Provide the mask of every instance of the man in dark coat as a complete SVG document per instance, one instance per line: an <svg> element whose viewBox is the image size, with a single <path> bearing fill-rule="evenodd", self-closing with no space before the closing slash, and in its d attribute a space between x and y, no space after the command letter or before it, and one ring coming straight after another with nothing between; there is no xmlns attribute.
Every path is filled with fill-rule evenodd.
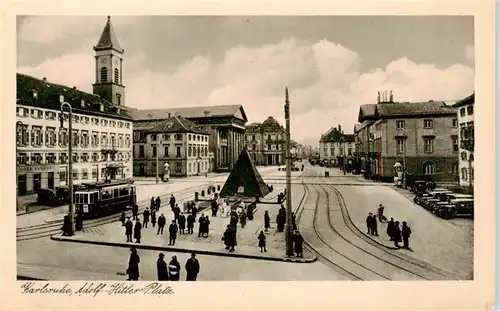
<svg viewBox="0 0 500 311"><path fill-rule="evenodd" d="M247 218L247 213L246 215L245 211L243 211L240 216L240 221L242 229L243 228L245 227Z"/></svg>
<svg viewBox="0 0 500 311"><path fill-rule="evenodd" d="M175 245L175 242L177 235L178 228L176 223L175 220L172 220L172 222L169 227L169 244L167 245Z"/></svg>
<svg viewBox="0 0 500 311"><path fill-rule="evenodd" d="M387 225L387 229L386 232L389 237L390 237L390 241L393 241L394 239L393 234L394 236L394 229L395 223L394 225L394 220L391 216L391 218Z"/></svg>
<svg viewBox="0 0 500 311"><path fill-rule="evenodd" d="M225 248L231 252L235 251L234 250L235 244L235 233L233 229L230 225L227 225L227 227L223 235L223 237L224 243L226 247Z"/></svg>
<svg viewBox="0 0 500 311"><path fill-rule="evenodd" d="M133 224L129 216L127 220L125 223L125 233L127 238L127 242L133 242L132 236L133 230Z"/></svg>
<svg viewBox="0 0 500 311"><path fill-rule="evenodd" d="M153 210L155 207L156 201L155 203L155 198L153 197L151 197L150 205L150 209Z"/></svg>
<svg viewBox="0 0 500 311"><path fill-rule="evenodd" d="M198 272L199 274L200 266L199 262L196 258L196 254L194 252L191 254L191 258L188 259L185 265L186 273L187 271L186 281L196 281L197 277Z"/></svg>
<svg viewBox="0 0 500 311"><path fill-rule="evenodd" d="M399 221L396 221L394 227L394 238L393 240L395 244L395 247L400 248L399 242L400 243L402 241L401 236L401 231L399 225Z"/></svg>
<svg viewBox="0 0 500 311"><path fill-rule="evenodd" d="M295 233L293 237L294 249L295 254L296 252L297 257L303 257L303 242L304 240L302 236L299 231L295 231Z"/></svg>
<svg viewBox="0 0 500 311"><path fill-rule="evenodd" d="M164 254L162 253L160 253L158 257L157 264L157 271L158 281L168 281L169 279L169 274L166 262L164 260Z"/></svg>
<svg viewBox="0 0 500 311"><path fill-rule="evenodd" d="M195 203L193 201L192 205L191 214L193 215L193 219L196 219L197 214L198 210Z"/></svg>
<svg viewBox="0 0 500 311"><path fill-rule="evenodd" d="M378 236L378 220L376 215L373 215L372 218L372 233L374 236Z"/></svg>
<svg viewBox="0 0 500 311"><path fill-rule="evenodd" d="M122 212L119 219L122 224L123 227L125 224L126 219L126 215L125 212Z"/></svg>
<svg viewBox="0 0 500 311"><path fill-rule="evenodd" d="M184 234L185 232L184 233L186 222L186 218L184 214L180 214L178 220L179 234Z"/></svg>
<svg viewBox="0 0 500 311"><path fill-rule="evenodd" d="M268 211L265 211L264 219L264 223L265 231L267 232L270 227L270 217L268 213Z"/></svg>
<svg viewBox="0 0 500 311"><path fill-rule="evenodd" d="M231 226L233 231L236 232L237 232L237 228L238 218L237 214L235 212L231 212L230 225Z"/></svg>
<svg viewBox="0 0 500 311"><path fill-rule="evenodd" d="M142 226L139 220L138 219L135 223L134 230L134 238L136 239L136 243L140 243L141 238L141 234Z"/></svg>
<svg viewBox="0 0 500 311"><path fill-rule="evenodd" d="M161 200L159 196L158 196L155 201L156 209L158 211L161 205Z"/></svg>
<svg viewBox="0 0 500 311"><path fill-rule="evenodd" d="M166 224L166 219L164 215L162 213L158 218L158 228L157 235L161 233L163 236L163 231Z"/></svg>
<svg viewBox="0 0 500 311"><path fill-rule="evenodd" d="M204 214L202 214L199 219L198 221L199 225L199 230L198 237L201 237L203 233L203 229L204 229L203 227L205 220Z"/></svg>
<svg viewBox="0 0 500 311"><path fill-rule="evenodd" d="M151 222L153 227L155 227L156 221L157 223L156 212L156 208L155 208L151 210Z"/></svg>
<svg viewBox="0 0 500 311"><path fill-rule="evenodd" d="M207 238L209 234L209 230L210 222L209 217L210 216L206 215L203 222L203 229L202 236L206 238Z"/></svg>
<svg viewBox="0 0 500 311"><path fill-rule="evenodd" d="M216 217L217 216L218 204L216 200L214 198L211 203L212 217Z"/></svg>
<svg viewBox="0 0 500 311"><path fill-rule="evenodd" d="M173 194L172 193L169 201L169 203L172 210L173 210L173 209L175 206L176 200Z"/></svg>
<svg viewBox="0 0 500 311"><path fill-rule="evenodd" d="M292 230L295 230L293 231L297 230L296 219L296 217L294 213L292 213Z"/></svg>
<svg viewBox="0 0 500 311"><path fill-rule="evenodd" d="M135 203L132 207L133 220L138 220L138 205L136 204Z"/></svg>
<svg viewBox="0 0 500 311"><path fill-rule="evenodd" d="M147 228L148 223L150 219L150 210L147 208L146 208L143 213L143 227L146 228Z"/></svg>
<svg viewBox="0 0 500 311"><path fill-rule="evenodd" d="M402 234L403 244L403 248L408 249L409 249L409 239L412 232L406 221L403 221L402 223L401 236Z"/></svg>
<svg viewBox="0 0 500 311"><path fill-rule="evenodd" d="M175 206L173 209L174 215L174 219L177 221L181 212L180 208L176 203Z"/></svg>
<svg viewBox="0 0 500 311"><path fill-rule="evenodd" d="M128 280L132 281L136 281L140 278L139 269L140 258L135 247L133 247L129 250L131 251L127 272L127 273L129 277Z"/></svg>
<svg viewBox="0 0 500 311"><path fill-rule="evenodd" d="M169 273L169 277L170 281L179 281L180 277L180 271L181 269L180 264L177 260L177 257L174 255L168 266Z"/></svg>
<svg viewBox="0 0 500 311"><path fill-rule="evenodd" d="M369 234L373 235L373 214L371 213L370 212L366 219L367 230L367 234Z"/></svg>
<svg viewBox="0 0 500 311"><path fill-rule="evenodd" d="M188 234L193 234L194 220L194 218L192 214L189 214L187 217L186 221L187 223Z"/></svg>

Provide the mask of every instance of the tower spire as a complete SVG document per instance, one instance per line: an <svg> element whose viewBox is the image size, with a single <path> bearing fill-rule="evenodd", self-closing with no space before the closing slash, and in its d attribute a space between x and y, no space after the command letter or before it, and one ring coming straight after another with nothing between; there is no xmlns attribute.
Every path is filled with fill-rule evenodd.
<svg viewBox="0 0 500 311"><path fill-rule="evenodd" d="M114 49L115 50L121 53L123 53L123 49L121 47L118 40L111 23L111 16L107 16L107 22L104 28L99 40L97 44L94 48L95 51L100 50Z"/></svg>
<svg viewBox="0 0 500 311"><path fill-rule="evenodd" d="M288 88L286 85L285 92L285 102L288 103L289 103L289 95Z"/></svg>

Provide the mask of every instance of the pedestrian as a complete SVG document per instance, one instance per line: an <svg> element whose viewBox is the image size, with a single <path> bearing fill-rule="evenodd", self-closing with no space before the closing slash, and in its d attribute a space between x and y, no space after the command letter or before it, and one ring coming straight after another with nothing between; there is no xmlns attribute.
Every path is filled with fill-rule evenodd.
<svg viewBox="0 0 500 311"><path fill-rule="evenodd" d="M161 204L161 200L159 196L158 196L155 201L156 205L155 203L156 207L156 210L159 211Z"/></svg>
<svg viewBox="0 0 500 311"><path fill-rule="evenodd" d="M160 253L157 260L157 271L158 281L168 281L169 279L169 274L167 265L165 261L164 260L164 254L162 253Z"/></svg>
<svg viewBox="0 0 500 311"><path fill-rule="evenodd" d="M125 212L122 212L119 219L122 224L122 226L125 226L126 215Z"/></svg>
<svg viewBox="0 0 500 311"><path fill-rule="evenodd" d="M172 220L172 222L169 227L169 244L167 245L175 245L175 241L177 236L178 227L175 221L176 220Z"/></svg>
<svg viewBox="0 0 500 311"><path fill-rule="evenodd" d="M394 239L395 247L400 248L399 242L400 243L402 241L401 236L401 231L399 225L399 221L396 221L394 227Z"/></svg>
<svg viewBox="0 0 500 311"><path fill-rule="evenodd" d="M186 281L196 281L198 273L199 273L200 267L199 261L196 259L196 255L193 251L193 253L191 253L191 257L186 261L185 267L187 275L186 277Z"/></svg>
<svg viewBox="0 0 500 311"><path fill-rule="evenodd" d="M146 228L148 227L148 223L150 218L150 210L147 208L146 208L143 213L143 227Z"/></svg>
<svg viewBox="0 0 500 311"><path fill-rule="evenodd" d="M378 221L376 216L374 214L372 217L372 233L374 236L378 236Z"/></svg>
<svg viewBox="0 0 500 311"><path fill-rule="evenodd" d="M370 212L367 217L366 220L367 230L367 234L373 234L373 214Z"/></svg>
<svg viewBox="0 0 500 311"><path fill-rule="evenodd" d="M237 214L233 211L232 213L231 211L230 220L230 224L232 228L232 229L236 231L237 229L238 218Z"/></svg>
<svg viewBox="0 0 500 311"><path fill-rule="evenodd" d="M294 213L292 213L292 229L293 231L297 230L296 219L296 217Z"/></svg>
<svg viewBox="0 0 500 311"><path fill-rule="evenodd" d="M172 193L169 201L171 209L172 211L175 206L176 200L173 194Z"/></svg>
<svg viewBox="0 0 500 311"><path fill-rule="evenodd" d="M224 242L226 250L229 250L230 252L234 251L234 239L233 228L229 225L227 225L227 227L223 235L222 239Z"/></svg>
<svg viewBox="0 0 500 311"><path fill-rule="evenodd" d="M155 227L156 221L157 223L156 212L156 208L152 210L151 211L151 222L153 227Z"/></svg>
<svg viewBox="0 0 500 311"><path fill-rule="evenodd" d="M298 230L296 230L293 238L294 248L294 252L296 253L297 257L303 257L303 242L304 240L302 236Z"/></svg>
<svg viewBox="0 0 500 311"><path fill-rule="evenodd" d="M218 205L216 200L214 198L211 203L212 217L216 217L217 215L217 208L218 210L217 205Z"/></svg>
<svg viewBox="0 0 500 311"><path fill-rule="evenodd" d="M192 205L192 209L191 210L193 217L194 221L196 218L198 210L196 205L193 201Z"/></svg>
<svg viewBox="0 0 500 311"><path fill-rule="evenodd" d="M138 220L138 206L137 204L133 204L132 208L133 220Z"/></svg>
<svg viewBox="0 0 500 311"><path fill-rule="evenodd" d="M128 280L131 281L138 281L140 276L139 272L139 268L140 258L135 247L133 247L129 250L131 251L128 267L126 272L128 275Z"/></svg>
<svg viewBox="0 0 500 311"><path fill-rule="evenodd" d="M402 228L401 233L403 241L403 248L408 249L409 249L409 239L412 232L406 221L403 221L402 224Z"/></svg>
<svg viewBox="0 0 500 311"><path fill-rule="evenodd" d="M263 231L260 231L260 233L258 237L259 242L258 245L260 248L260 252L267 252L266 247L266 237Z"/></svg>
<svg viewBox="0 0 500 311"><path fill-rule="evenodd" d="M127 220L125 223L125 233L127 238L127 242L133 242L132 237L133 228L133 224L129 216Z"/></svg>
<svg viewBox="0 0 500 311"><path fill-rule="evenodd" d="M161 233L163 236L163 231L166 223L166 219L162 212L162 214L158 217L158 228L157 235L159 235Z"/></svg>
<svg viewBox="0 0 500 311"><path fill-rule="evenodd" d="M205 219L203 223L203 231L202 236L206 238L207 238L209 234L209 230L210 222L208 214L207 216L206 214Z"/></svg>
<svg viewBox="0 0 500 311"><path fill-rule="evenodd" d="M194 220L192 213L191 215L190 213L187 217L186 222L187 224L188 234L193 234Z"/></svg>
<svg viewBox="0 0 500 311"><path fill-rule="evenodd" d="M264 219L264 223L265 231L267 232L270 227L270 217L267 210L265 212Z"/></svg>
<svg viewBox="0 0 500 311"><path fill-rule="evenodd" d="M390 241L393 241L394 239L394 229L395 225L394 220L391 216L391 218L387 225L387 229L386 232L389 237L390 237Z"/></svg>
<svg viewBox="0 0 500 311"><path fill-rule="evenodd" d="M136 239L136 243L140 243L141 238L141 234L142 226L139 220L138 219L135 223L134 230L134 238Z"/></svg>
<svg viewBox="0 0 500 311"><path fill-rule="evenodd" d="M150 205L150 209L152 210L154 209L156 204L155 199L154 197L151 197Z"/></svg>
<svg viewBox="0 0 500 311"><path fill-rule="evenodd" d="M241 227L244 228L246 224L247 215L246 212L242 212L244 213L241 213L240 218Z"/></svg>
<svg viewBox="0 0 500 311"><path fill-rule="evenodd" d="M186 218L184 214L180 214L179 216L178 223L179 230L179 234L184 234L185 232L184 233L186 222Z"/></svg>
<svg viewBox="0 0 500 311"><path fill-rule="evenodd" d="M174 255L168 266L169 273L169 277L170 281L179 281L180 277L180 272L181 268L176 256Z"/></svg>
<svg viewBox="0 0 500 311"><path fill-rule="evenodd" d="M203 233L203 224L205 220L204 214L202 214L199 219L198 221L199 223L199 228L198 237L201 237Z"/></svg>
<svg viewBox="0 0 500 311"><path fill-rule="evenodd" d="M175 203L175 206L173 210L174 214L174 220L176 220L177 221L181 212L180 208L177 203L176 205Z"/></svg>

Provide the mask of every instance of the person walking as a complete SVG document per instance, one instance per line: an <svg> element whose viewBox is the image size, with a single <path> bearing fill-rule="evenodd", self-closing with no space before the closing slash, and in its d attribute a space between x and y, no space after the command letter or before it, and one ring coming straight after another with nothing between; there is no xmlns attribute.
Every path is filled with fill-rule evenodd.
<svg viewBox="0 0 500 311"><path fill-rule="evenodd" d="M396 221L394 227L394 237L393 242L394 240L395 246L396 248L400 248L399 242L400 243L402 241L401 236L401 231L399 225L399 221Z"/></svg>
<svg viewBox="0 0 500 311"><path fill-rule="evenodd" d="M259 242L258 245L260 248L260 252L267 252L266 247L266 237L263 231L260 231L260 233L258 237Z"/></svg>
<svg viewBox="0 0 500 311"><path fill-rule="evenodd" d="M155 201L156 209L156 211L159 211L161 204L161 200L159 196L158 196Z"/></svg>
<svg viewBox="0 0 500 311"><path fill-rule="evenodd" d="M122 226L125 226L126 216L125 212L122 212L120 216L119 220L122 224Z"/></svg>
<svg viewBox="0 0 500 311"><path fill-rule="evenodd" d="M155 227L157 221L156 214L156 208L152 210L151 213L151 222L153 227Z"/></svg>
<svg viewBox="0 0 500 311"><path fill-rule="evenodd" d="M198 221L199 225L199 228L198 237L201 237L203 233L203 226L205 219L204 214L202 214L199 219Z"/></svg>
<svg viewBox="0 0 500 311"><path fill-rule="evenodd" d="M169 227L169 244L167 245L175 245L175 241L177 236L178 227L175 221L176 220L172 220L172 222Z"/></svg>
<svg viewBox="0 0 500 311"><path fill-rule="evenodd" d="M294 234L293 240L294 246L294 250L298 258L299 257L303 257L303 242L304 240L302 236L298 230L296 230Z"/></svg>
<svg viewBox="0 0 500 311"><path fill-rule="evenodd" d="M163 231L166 224L166 219L162 212L162 214L158 217L158 228L157 235L159 235L161 233L163 236Z"/></svg>
<svg viewBox="0 0 500 311"><path fill-rule="evenodd" d="M367 217L366 220L367 230L367 234L373 235L373 214L370 212Z"/></svg>
<svg viewBox="0 0 500 311"><path fill-rule="evenodd" d="M203 224L203 228L202 237L207 238L209 234L209 230L210 222L209 217L210 216L206 215Z"/></svg>
<svg viewBox="0 0 500 311"><path fill-rule="evenodd" d="M218 205L216 200L214 198L211 202L212 217L216 217L217 216L217 212L218 206L216 205Z"/></svg>
<svg viewBox="0 0 500 311"><path fill-rule="evenodd" d="M378 221L376 216L374 214L372 217L372 233L374 236L378 236Z"/></svg>
<svg viewBox="0 0 500 311"><path fill-rule="evenodd" d="M169 201L169 203L172 211L174 209L176 201L176 199L172 193Z"/></svg>
<svg viewBox="0 0 500 311"><path fill-rule="evenodd" d="M164 254L162 253L160 253L157 260L157 273L158 281L168 281L169 279L169 274L167 265L165 261L164 260Z"/></svg>
<svg viewBox="0 0 500 311"><path fill-rule="evenodd" d="M191 214L193 215L193 219L196 220L197 212L198 214L198 209L196 205L196 203L192 202Z"/></svg>
<svg viewBox="0 0 500 311"><path fill-rule="evenodd" d="M409 239L412 232L406 221L403 221L402 224L402 228L401 233L403 241L403 248L407 249L411 249L409 247Z"/></svg>
<svg viewBox="0 0 500 311"><path fill-rule="evenodd" d="M146 208L143 213L143 227L146 228L148 227L148 223L150 219L150 210L147 208Z"/></svg>
<svg viewBox="0 0 500 311"><path fill-rule="evenodd" d="M139 243L140 245L141 235L142 226L141 224L139 220L138 219L135 223L134 230L134 238L136 239L136 243Z"/></svg>
<svg viewBox="0 0 500 311"><path fill-rule="evenodd" d="M246 225L247 215L245 211L242 214L241 212L240 219L241 226L243 229Z"/></svg>
<svg viewBox="0 0 500 311"><path fill-rule="evenodd" d="M140 258L135 247L130 248L131 253L129 259L128 267L126 272L128 275L128 280L131 281L138 281L140 276L139 269Z"/></svg>
<svg viewBox="0 0 500 311"><path fill-rule="evenodd" d="M138 220L138 206L137 204L133 204L132 208L133 220Z"/></svg>
<svg viewBox="0 0 500 311"><path fill-rule="evenodd" d="M390 220L387 225L387 229L386 232L389 237L390 237L390 241L393 241L394 239L394 233L395 225L394 220L391 216Z"/></svg>
<svg viewBox="0 0 500 311"><path fill-rule="evenodd" d="M264 223L265 231L267 232L270 227L270 217L267 210L265 212L264 219Z"/></svg>
<svg viewBox="0 0 500 311"><path fill-rule="evenodd" d="M200 270L200 266L199 262L196 258L196 254L194 252L192 253L191 254L191 258L188 259L185 265L186 273L187 273L186 280L187 281L196 281L197 277L198 274Z"/></svg>
<svg viewBox="0 0 500 311"><path fill-rule="evenodd" d="M294 213L292 213L292 229L293 231L297 230L296 219L296 217Z"/></svg>
<svg viewBox="0 0 500 311"><path fill-rule="evenodd" d="M175 204L175 206L173 210L174 214L174 219L177 221L181 213L181 210L179 206L177 205L179 204Z"/></svg>
<svg viewBox="0 0 500 311"><path fill-rule="evenodd" d="M169 277L170 281L179 281L180 277L180 271L181 269L180 264L177 260L177 257L174 255L168 266L169 273Z"/></svg>
<svg viewBox="0 0 500 311"><path fill-rule="evenodd" d="M193 234L194 220L192 213L191 215L190 213L187 217L186 221L187 225L188 232L186 233L190 234Z"/></svg>
<svg viewBox="0 0 500 311"><path fill-rule="evenodd" d="M153 197L151 197L150 205L150 209L153 210L155 208L156 204L155 198Z"/></svg>
<svg viewBox="0 0 500 311"><path fill-rule="evenodd" d="M231 252L235 251L234 250L235 242L235 237L233 229L231 226L232 225L227 225L227 227L223 235L222 239L224 242L226 250L228 250Z"/></svg>
<svg viewBox="0 0 500 311"><path fill-rule="evenodd" d="M185 234L184 229L185 231L186 219L186 218L184 214L180 214L179 216L178 223L179 230L179 234Z"/></svg>
<svg viewBox="0 0 500 311"><path fill-rule="evenodd" d="M125 223L125 234L127 238L127 242L133 242L132 236L133 230L133 224L129 216L127 220Z"/></svg>

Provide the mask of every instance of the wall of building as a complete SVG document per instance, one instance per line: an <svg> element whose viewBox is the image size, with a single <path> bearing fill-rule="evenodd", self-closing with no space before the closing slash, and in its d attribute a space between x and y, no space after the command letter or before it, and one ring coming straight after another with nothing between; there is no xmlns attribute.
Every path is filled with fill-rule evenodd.
<svg viewBox="0 0 500 311"><path fill-rule="evenodd" d="M285 151L284 134L281 130L271 129L267 129L264 125L260 130L254 131L250 130L245 133L245 143L251 158L254 162L255 165L284 165L285 161Z"/></svg>
<svg viewBox="0 0 500 311"><path fill-rule="evenodd" d="M460 142L465 138L462 135L462 131L459 130L459 142L460 146L458 154L459 168L459 182L460 186L469 187L474 187L474 150L470 150L462 147L464 146ZM457 116L459 129L462 128L474 127L474 104L470 104L458 108L457 112Z"/></svg>

